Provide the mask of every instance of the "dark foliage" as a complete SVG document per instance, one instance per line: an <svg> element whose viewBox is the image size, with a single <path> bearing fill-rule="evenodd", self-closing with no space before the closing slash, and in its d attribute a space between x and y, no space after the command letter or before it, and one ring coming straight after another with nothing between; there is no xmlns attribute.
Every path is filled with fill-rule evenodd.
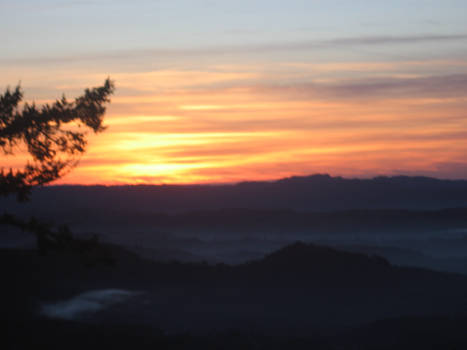
<svg viewBox="0 0 467 350"><path fill-rule="evenodd" d="M218 333L202 336L185 334L173 335L164 335L158 329L137 325L109 326L50 320L7 322L0 324L7 332L7 349L30 348L42 347L51 349L61 348L82 350L86 348L101 349L127 349L131 348L144 349L170 349L174 350L189 349L215 350L220 349L257 349L277 350L288 349L307 350L311 349L318 350L358 349L363 350L390 350L443 349L462 350L467 347L467 318L431 317L420 318L409 317L397 319L390 319L359 328L347 333L330 336L311 335L304 337L284 337L234 332ZM23 336L27 331L28 337Z"/></svg>
<svg viewBox="0 0 467 350"><path fill-rule="evenodd" d="M13 155L19 150L21 146L25 146L32 159L26 163L23 169L0 169L0 196L7 196L14 193L20 201L27 200L33 187L49 183L59 178L77 164L78 156L84 152L86 147L86 134L90 130L96 133L103 131L105 128L102 124L106 103L110 102L109 96L114 92L114 83L108 78L102 86L90 89L86 89L83 95L70 102L64 96L52 104L46 104L39 108L34 104L25 103L21 110L19 105L23 97L23 93L19 85L12 92L9 88L0 98L0 147L5 155Z"/></svg>
<svg viewBox="0 0 467 350"><path fill-rule="evenodd" d="M0 98L0 147L5 155L14 155L16 151L21 151L24 146L32 159L25 164L23 169L0 169L0 197L15 194L19 201L25 201L29 199L33 187L40 186L51 182L59 178L77 164L78 158L85 150L87 142L86 135L89 130L98 133L105 129L102 123L106 108L105 104L111 101L109 97L114 91L114 83L108 78L102 86L90 89L86 89L83 95L70 102L64 96L51 105L46 104L39 108L34 104L25 103L21 111L19 105L24 95L19 85L13 91L7 90ZM67 226L61 226L55 231L48 225L34 218L26 222L10 214L5 213L0 219L0 224L13 225L25 231L33 232L37 239L37 246L42 254L52 249L80 251L87 250L97 245L97 239L83 240L76 240Z"/></svg>
<svg viewBox="0 0 467 350"><path fill-rule="evenodd" d="M0 218L0 225L10 225L34 234L37 240L37 247L41 255L45 255L51 252L65 252L69 254L78 254L84 259L85 265L96 265L101 263L112 264L115 262L110 255L102 251L106 249L99 243L97 235L87 238L75 238L67 225L61 225L55 228L51 225L32 217L27 221L21 219L13 215L5 213Z"/></svg>

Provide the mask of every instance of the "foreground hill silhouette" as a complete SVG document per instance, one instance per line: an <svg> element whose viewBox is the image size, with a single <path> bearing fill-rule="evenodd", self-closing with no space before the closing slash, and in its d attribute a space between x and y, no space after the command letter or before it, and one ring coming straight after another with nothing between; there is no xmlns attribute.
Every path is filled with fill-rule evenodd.
<svg viewBox="0 0 467 350"><path fill-rule="evenodd" d="M39 257L35 251L1 250L0 255L3 281L2 296L3 320L7 322L9 340L26 345L33 340L20 336L23 332L35 334L37 342L49 345L64 345L67 333L79 341L75 344L86 344L87 336L118 348L131 341L136 346L169 342L174 349L180 334L193 334L184 338L190 345L202 346L214 343L233 330L247 346L252 333L267 344L275 343L269 337L280 337L285 345L295 339L306 339L305 344L337 343L340 336L375 345L374 338L363 330L369 327L385 336L394 336L390 330L412 334L410 329L434 329L418 341L425 345L428 339L435 339L444 345L467 344L467 334L456 327L467 324L467 276L435 272L427 270L392 266L383 258L345 252L312 244L296 243L269 254L262 259L238 265L163 263L145 260L116 246L104 246L106 258L92 268L82 262L100 262L92 256L51 254ZM41 304L62 301L89 290L111 289L138 291L138 296L98 312L83 314L75 321L46 320L38 314ZM51 335L50 329L61 330L62 334ZM417 319L418 325L413 324L407 319ZM445 324L457 325L446 330ZM123 336L126 342L118 343Z"/></svg>

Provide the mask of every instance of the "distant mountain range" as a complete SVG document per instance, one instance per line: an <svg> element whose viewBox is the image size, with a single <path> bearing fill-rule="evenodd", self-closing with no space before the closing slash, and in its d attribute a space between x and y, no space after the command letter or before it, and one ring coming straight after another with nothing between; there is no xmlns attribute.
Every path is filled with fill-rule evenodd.
<svg viewBox="0 0 467 350"><path fill-rule="evenodd" d="M0 207L8 208L12 210L45 211L59 212L65 208L73 210L87 209L141 212L164 212L169 213L199 210L216 210L228 208L235 208L269 210L279 210L314 211L321 212L360 209L394 209L431 210L447 208L467 207L467 180L442 180L433 178L400 176L390 177L378 177L371 179L349 179L324 175L313 175L302 177L292 177L270 182L247 182L231 185L138 185L116 186L52 186L36 189L33 194L31 203L17 204L14 198L0 199Z"/></svg>

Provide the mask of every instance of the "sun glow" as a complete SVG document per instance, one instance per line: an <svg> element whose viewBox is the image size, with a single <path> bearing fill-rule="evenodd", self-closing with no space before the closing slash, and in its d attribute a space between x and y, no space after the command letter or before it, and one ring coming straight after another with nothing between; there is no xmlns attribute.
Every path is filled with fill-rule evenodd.
<svg viewBox="0 0 467 350"><path fill-rule="evenodd" d="M467 64L463 61L434 60L398 62L331 62L325 63L289 62L261 65L247 64L206 66L203 71L163 70L159 72L137 73L128 72L116 75L117 90L105 118L106 131L97 135L89 135L88 151L74 170L57 183L109 184L124 183L220 183L248 180L269 180L292 175L304 175L317 172L348 176L369 176L381 174L422 174L465 178L467 166L463 167L467 154L467 120L465 116L467 100L462 92L462 71L467 77ZM102 76L84 71L71 80L69 97L81 91L82 79L100 83ZM4 167L24 165L25 153L14 158L3 157ZM455 70L458 75L432 76L431 71ZM31 80L38 83L43 81L43 72L37 72L37 76L31 72Z"/></svg>

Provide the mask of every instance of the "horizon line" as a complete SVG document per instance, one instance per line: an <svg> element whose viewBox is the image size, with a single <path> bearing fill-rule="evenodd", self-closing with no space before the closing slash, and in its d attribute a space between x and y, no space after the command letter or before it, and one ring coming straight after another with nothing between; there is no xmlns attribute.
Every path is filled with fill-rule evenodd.
<svg viewBox="0 0 467 350"><path fill-rule="evenodd" d="M354 180L369 180L367 181L383 178L387 178L391 179L396 178L410 178L414 179L418 178L442 181L467 181L467 178L458 178L454 179L450 178L442 178L433 176L421 175L397 174L389 174L373 175L368 177L360 176L351 177L351 176L332 175L328 173L313 173L308 175L294 175L268 180L245 180L233 182L194 183L122 183L106 184L102 183L88 184L70 183L48 184L40 187L136 187L140 186L141 187L145 186L150 187L160 187L164 186L169 187L197 187L206 186L208 187L233 186L250 183L273 183L292 179L318 177L325 177L333 179Z"/></svg>

